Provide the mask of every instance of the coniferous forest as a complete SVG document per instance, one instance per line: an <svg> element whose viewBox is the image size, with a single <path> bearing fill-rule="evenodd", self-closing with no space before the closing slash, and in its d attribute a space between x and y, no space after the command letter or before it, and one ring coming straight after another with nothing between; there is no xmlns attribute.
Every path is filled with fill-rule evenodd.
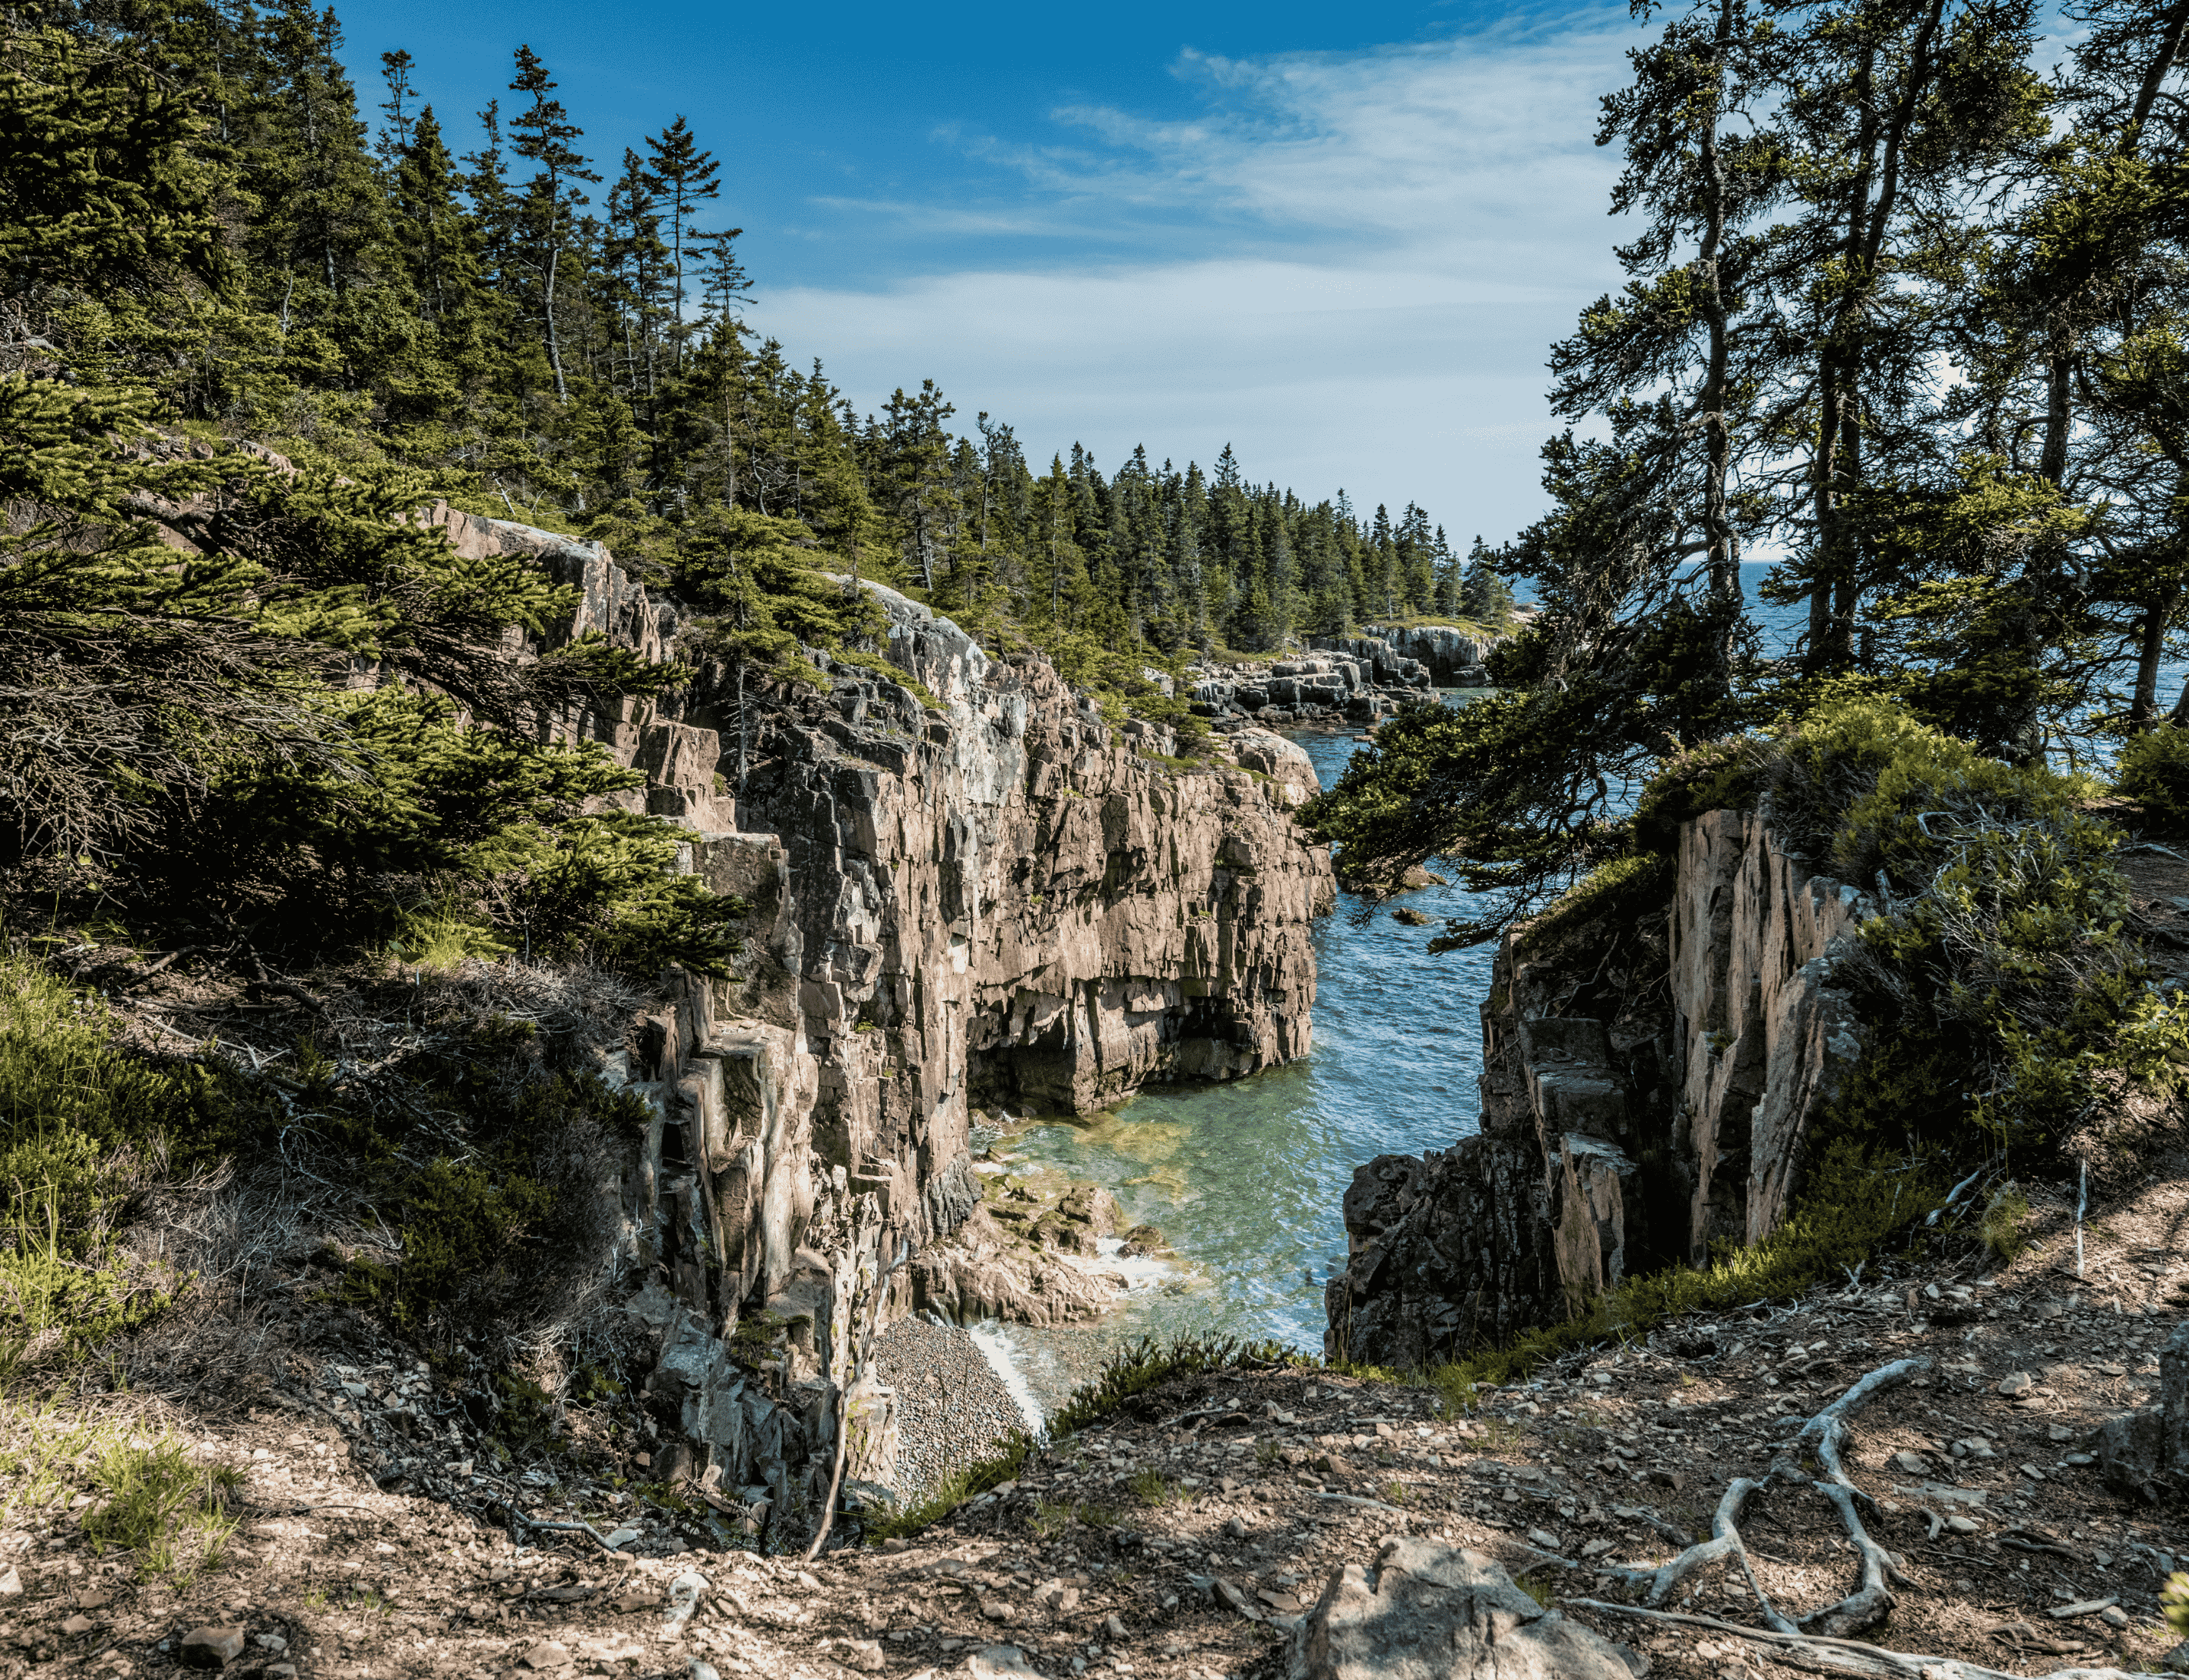
<svg viewBox="0 0 2189 1680"><path fill-rule="evenodd" d="M1133 455L1105 472L1083 449L1031 457L1007 420L964 412L930 381L897 390L879 412L861 415L809 353L759 335L746 321L753 284L738 257L735 177L682 116L666 112L640 151L596 156L581 124L585 90L519 44L506 82L453 120L418 99L410 52L383 54L376 86L354 85L333 10L163 4L40 8L14 14L7 48L10 190L56 218L10 261L18 371L127 393L130 409L206 441L246 438L371 482L427 484L466 509L605 541L619 558L672 569L696 556L797 548L823 564L909 588L985 631L1009 623L1055 650L1270 649L1298 631L1342 631L1358 618L1461 612L1463 568L1422 508L1367 512L1251 482L1226 448L1207 470Z"/></svg>

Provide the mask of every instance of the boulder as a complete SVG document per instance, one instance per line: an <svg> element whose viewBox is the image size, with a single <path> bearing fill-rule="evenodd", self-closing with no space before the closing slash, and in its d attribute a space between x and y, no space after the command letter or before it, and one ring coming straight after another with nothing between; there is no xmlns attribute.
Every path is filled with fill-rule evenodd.
<svg viewBox="0 0 2189 1680"><path fill-rule="evenodd" d="M1481 1553L1404 1536L1386 1541L1372 1569L1350 1564L1333 1575L1319 1601L1293 1632L1287 1653L1287 1680L1634 1680L1634 1672L1618 1646L1530 1598L1494 1560Z"/></svg>
<svg viewBox="0 0 2189 1680"><path fill-rule="evenodd" d="M241 1655L246 1647L246 1629L238 1625L210 1625L196 1628L185 1635L180 1643L178 1655L184 1666L218 1669Z"/></svg>
<svg viewBox="0 0 2189 1680"><path fill-rule="evenodd" d="M1266 775L1279 786L1286 804L1298 804L1322 791L1310 758L1304 748L1286 738L1264 730L1249 729L1238 732L1230 738L1236 761L1242 767Z"/></svg>
<svg viewBox="0 0 2189 1680"><path fill-rule="evenodd" d="M2102 1477L2115 1487L2150 1498L2189 1491L2189 1322L2177 1327L2161 1354L2158 1403L2112 1418L2100 1428L2096 1452Z"/></svg>
<svg viewBox="0 0 2189 1680"><path fill-rule="evenodd" d="M1485 1339L1499 1340L1558 1315L1564 1301L1557 1260L1557 1234L1536 1143L1477 1135L1428 1158L1383 1155L1357 1170L1342 1205L1350 1246L1347 1268L1326 1286L1326 1357L1417 1370L1452 1357Z"/></svg>

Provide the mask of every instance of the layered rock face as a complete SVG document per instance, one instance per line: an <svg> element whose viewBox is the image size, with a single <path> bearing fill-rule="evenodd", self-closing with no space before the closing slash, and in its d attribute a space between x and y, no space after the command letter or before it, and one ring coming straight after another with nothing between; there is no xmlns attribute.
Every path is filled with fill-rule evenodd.
<svg viewBox="0 0 2189 1680"><path fill-rule="evenodd" d="M1847 1000L1833 982L1867 907L1850 887L1809 874L1756 814L1720 810L1683 826L1671 903L1659 929L1514 929L1499 947L1485 1005L1480 1131L1438 1156L1379 1157L1358 1171L1345 1201L1349 1262L1326 1288L1326 1352L1364 1362L1417 1366L1565 1315L1626 1276L1683 1260L1700 1264L1718 1237L1756 1242L1777 1226L1799 1181L1806 1131L1862 1048Z"/></svg>
<svg viewBox="0 0 2189 1680"><path fill-rule="evenodd" d="M1384 642L1399 659L1412 660L1428 672L1435 687L1486 687L1489 680L1485 665L1490 653L1505 637L1477 636L1450 625L1394 625L1385 627L1364 625L1365 636Z"/></svg>
<svg viewBox="0 0 2189 1680"><path fill-rule="evenodd" d="M648 787L625 798L688 829L685 868L749 907L732 980L677 979L616 1071L656 1100L658 1117L623 1191L633 1321L659 1353L651 1389L728 1486L758 1484L774 1502L810 1500L824 1478L859 1329L920 1306L981 1315L1006 1305L981 1242L937 1247L971 1219L979 1200L968 1150L970 1104L1070 1113L1111 1104L1150 1082L1238 1078L1306 1053L1315 984L1310 919L1335 898L1326 855L1305 843L1287 812L1316 789L1304 752L1273 735L1243 741L1234 765L1185 772L1147 755L1172 744L1162 731L1117 731L1041 661L996 665L955 625L891 591L866 585L890 619L887 656L932 697L859 666L839 665L826 693L737 697L720 673L671 702L572 716L562 727L647 772ZM635 583L600 546L443 509L436 517L461 552L525 552L580 597L557 642L594 629L650 655L671 652L687 624L676 607ZM888 1395L854 1392L853 1476L887 1481ZM1061 1275L1049 1287L1018 1279L1020 1316L1072 1317L1100 1304Z"/></svg>
<svg viewBox="0 0 2189 1680"><path fill-rule="evenodd" d="M1321 653L1259 665L1203 665L1190 672L1191 704L1196 715L1214 720L1218 730L1250 727L1253 721L1281 727L1292 723L1372 722L1391 714L1400 702L1429 687L1427 669L1395 658L1385 644L1374 644L1383 653L1353 656L1347 643L1338 653Z"/></svg>

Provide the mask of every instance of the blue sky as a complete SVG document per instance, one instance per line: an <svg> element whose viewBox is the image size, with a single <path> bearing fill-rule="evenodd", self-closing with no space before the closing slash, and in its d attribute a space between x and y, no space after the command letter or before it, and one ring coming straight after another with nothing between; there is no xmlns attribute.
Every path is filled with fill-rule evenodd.
<svg viewBox="0 0 2189 1680"><path fill-rule="evenodd" d="M1419 500L1458 541L1507 536L1541 511L1535 450L1552 425L1541 399L1547 348L1617 275L1606 203L1617 161L1592 144L1598 97L1621 80L1624 49L1638 38L1623 5L1545 9L1471 3L1066 8L731 7L655 0L604 9L551 3L515 10L467 0L358 0L339 6L361 95L377 100L379 53L404 46L418 59L417 82L462 150L474 143L472 112L503 90L519 40L546 59L593 154L608 164L681 111L725 164L723 210L758 285L751 321L801 360L817 355L855 401L871 410L896 386L936 378L968 430L980 409L1011 422L1038 459L1082 441L1109 467L1140 442L1157 458L1210 460L1230 441L1248 474L1318 498L1345 487L1361 507Z"/></svg>

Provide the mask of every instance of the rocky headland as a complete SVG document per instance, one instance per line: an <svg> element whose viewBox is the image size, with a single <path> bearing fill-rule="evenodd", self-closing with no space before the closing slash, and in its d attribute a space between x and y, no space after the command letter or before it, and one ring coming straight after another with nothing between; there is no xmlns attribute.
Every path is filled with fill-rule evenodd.
<svg viewBox="0 0 2189 1680"><path fill-rule="evenodd" d="M1559 908L1509 931L1499 945L1481 1014L1484 1055L1479 1132L1429 1157L1382 1156L1360 1168L1344 1200L1349 1263L1327 1289L1329 1355L1412 1368L1562 1319L1626 1278L1677 1263L1701 1264L1722 1237L1752 1244L1776 1229L1798 1180L1808 1128L1860 1055L1864 1042L1835 979L1866 909L1861 893L1809 870L1756 812L1717 810L1685 823L1671 868L1668 911L1658 905Z"/></svg>
<svg viewBox="0 0 2189 1680"><path fill-rule="evenodd" d="M1491 682L1485 662L1505 636L1478 636L1450 625L1368 627L1361 636L1309 636L1303 652L1267 662L1247 664L1202 663L1188 671L1188 690L1194 711L1220 733L1253 727L1313 729L1372 725L1406 703L1426 699L1434 688L1485 688Z"/></svg>
<svg viewBox="0 0 2189 1680"><path fill-rule="evenodd" d="M910 1314L1052 1322L1099 1313L1116 1293L1095 1262L1104 1209L1061 1196L1038 1218L985 1199L970 1145L973 1106L1069 1115L1111 1105L1151 1083L1236 1078L1300 1056L1309 1048L1315 977L1309 923L1334 897L1327 857L1298 834L1288 809L1317 790L1304 752L1276 736L1248 729L1191 765L1172 759L1169 732L1129 720L1119 727L1038 659L995 662L956 625L885 587L861 585L886 616L885 670L821 659L828 688L773 692L739 707L727 672L710 671L673 699L569 716L565 727L647 772L647 788L622 797L689 829L683 868L748 908L732 978L677 977L608 1063L656 1115L622 1179L614 1266L644 1345L649 1405L680 1433L713 1485L749 1488L775 1513L812 1510L826 1494L840 1434L856 1443L849 1479L895 1488L893 1394L863 1366L874 1331ZM445 510L437 516L460 553L522 552L580 593L578 610L547 645L594 630L649 656L677 651L689 612L636 581L600 546Z"/></svg>

